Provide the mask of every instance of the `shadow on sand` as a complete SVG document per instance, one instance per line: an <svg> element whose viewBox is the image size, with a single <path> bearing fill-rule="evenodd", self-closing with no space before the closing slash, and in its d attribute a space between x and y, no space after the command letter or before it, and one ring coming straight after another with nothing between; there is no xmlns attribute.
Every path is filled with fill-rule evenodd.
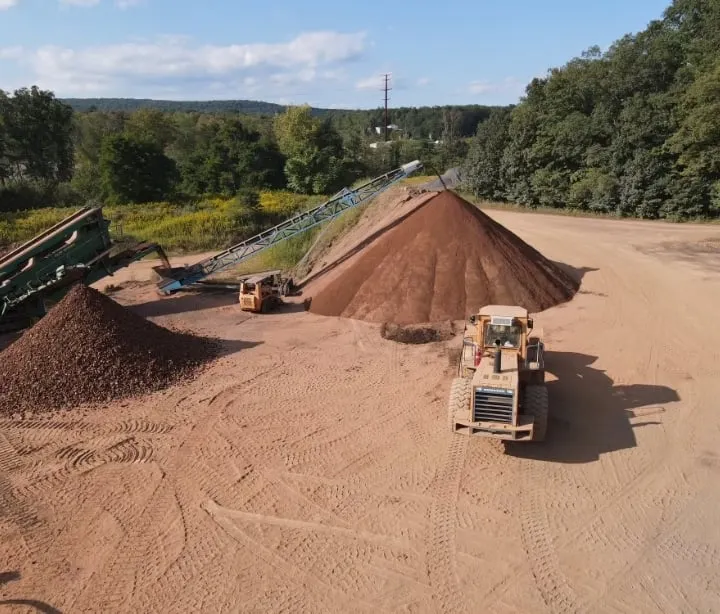
<svg viewBox="0 0 720 614"><path fill-rule="evenodd" d="M637 384L629 385L614 385L613 380L603 371L590 367L598 358L584 354L564 352L547 352L546 357L546 370L559 379L547 383L550 407L547 438L544 442L507 444L506 453L518 457L565 463L583 463L597 461L601 454L637 446L634 429L642 427L662 424L654 418L664 413L667 409L662 405L680 400L676 391L666 386ZM630 418L642 418L639 422L630 423Z"/></svg>
<svg viewBox="0 0 720 614"><path fill-rule="evenodd" d="M213 289L190 292L134 305L129 305L126 307L144 318L181 314L229 306L239 306L238 290L221 289ZM271 313L293 313L306 310L302 300L286 301L281 305L272 309Z"/></svg>
<svg viewBox="0 0 720 614"><path fill-rule="evenodd" d="M556 261L552 262L556 266L572 279L580 286L582 283L584 277L587 273L599 271L599 268L583 267L578 268L568 264Z"/></svg>
<svg viewBox="0 0 720 614"><path fill-rule="evenodd" d="M25 606L28 608L32 608L44 614L62 614L60 610L44 602L32 599L4 599L0 601L0 606ZM0 586L9 582L18 580L22 577L18 571L0 572Z"/></svg>
<svg viewBox="0 0 720 614"><path fill-rule="evenodd" d="M22 331L18 331L20 332L7 333L0 335L0 352L1 352L22 336Z"/></svg>
<svg viewBox="0 0 720 614"><path fill-rule="evenodd" d="M217 357L220 358L232 355L239 352L261 345L262 342L247 341L241 340L232 340L217 338L215 340L219 346Z"/></svg>
<svg viewBox="0 0 720 614"><path fill-rule="evenodd" d="M311 303L311 299L304 299L302 300L284 301L283 303L272 310L269 314L287 314L307 311Z"/></svg>
<svg viewBox="0 0 720 614"><path fill-rule="evenodd" d="M128 305L127 308L139 315L146 318L192 312L234 305L238 304L238 291L212 289L214 290L195 291L176 295L134 305Z"/></svg>

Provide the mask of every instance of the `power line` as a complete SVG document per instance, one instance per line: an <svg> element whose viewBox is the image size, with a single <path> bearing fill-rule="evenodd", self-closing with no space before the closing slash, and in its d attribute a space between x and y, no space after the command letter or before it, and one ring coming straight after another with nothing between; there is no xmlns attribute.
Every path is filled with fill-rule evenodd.
<svg viewBox="0 0 720 614"><path fill-rule="evenodd" d="M389 100L388 93L392 88L389 87L391 73L383 73L384 83L383 89L384 93L384 139L387 143L388 139L388 131L389 121L388 102Z"/></svg>

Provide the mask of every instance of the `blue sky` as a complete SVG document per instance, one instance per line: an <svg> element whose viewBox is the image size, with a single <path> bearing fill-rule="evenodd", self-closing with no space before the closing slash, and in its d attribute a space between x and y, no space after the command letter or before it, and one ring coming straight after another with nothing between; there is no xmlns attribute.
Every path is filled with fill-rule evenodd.
<svg viewBox="0 0 720 614"><path fill-rule="evenodd" d="M374 0L235 0L0 0L0 89L8 90L36 84L63 97L119 96L194 100L240 98L329 107L368 108L380 105L381 73L392 72L391 105L502 104L516 102L528 81L565 62L595 44L605 48L622 35L643 29L650 20L660 17L670 0L606 0L586 3L575 0L453 0L402 2Z"/></svg>

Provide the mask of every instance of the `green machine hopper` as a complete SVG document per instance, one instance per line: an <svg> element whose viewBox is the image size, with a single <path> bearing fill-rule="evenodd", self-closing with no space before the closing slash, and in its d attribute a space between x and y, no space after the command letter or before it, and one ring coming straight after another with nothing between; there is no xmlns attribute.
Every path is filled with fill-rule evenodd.
<svg viewBox="0 0 720 614"><path fill-rule="evenodd" d="M110 221L104 218L101 208L86 207L78 211L29 241L0 258L0 332L6 332L27 327L45 314L47 304L60 299L72 284L79 282L89 285L155 251L162 260L163 268L169 268L169 263L163 249L155 243L140 243L124 248L114 244L109 235Z"/></svg>

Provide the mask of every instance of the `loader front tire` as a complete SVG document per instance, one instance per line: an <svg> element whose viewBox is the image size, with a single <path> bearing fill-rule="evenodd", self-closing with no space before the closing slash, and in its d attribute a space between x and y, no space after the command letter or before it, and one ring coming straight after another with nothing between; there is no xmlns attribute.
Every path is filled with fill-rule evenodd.
<svg viewBox="0 0 720 614"><path fill-rule="evenodd" d="M455 422L457 416L468 412L472 388L470 379L460 377L454 379L451 386L448 407L448 425L451 432L455 433Z"/></svg>
<svg viewBox="0 0 720 614"><path fill-rule="evenodd" d="M534 418L533 436L532 441L544 441L546 436L549 407L547 387L539 385L528 385L525 390L525 413Z"/></svg>

